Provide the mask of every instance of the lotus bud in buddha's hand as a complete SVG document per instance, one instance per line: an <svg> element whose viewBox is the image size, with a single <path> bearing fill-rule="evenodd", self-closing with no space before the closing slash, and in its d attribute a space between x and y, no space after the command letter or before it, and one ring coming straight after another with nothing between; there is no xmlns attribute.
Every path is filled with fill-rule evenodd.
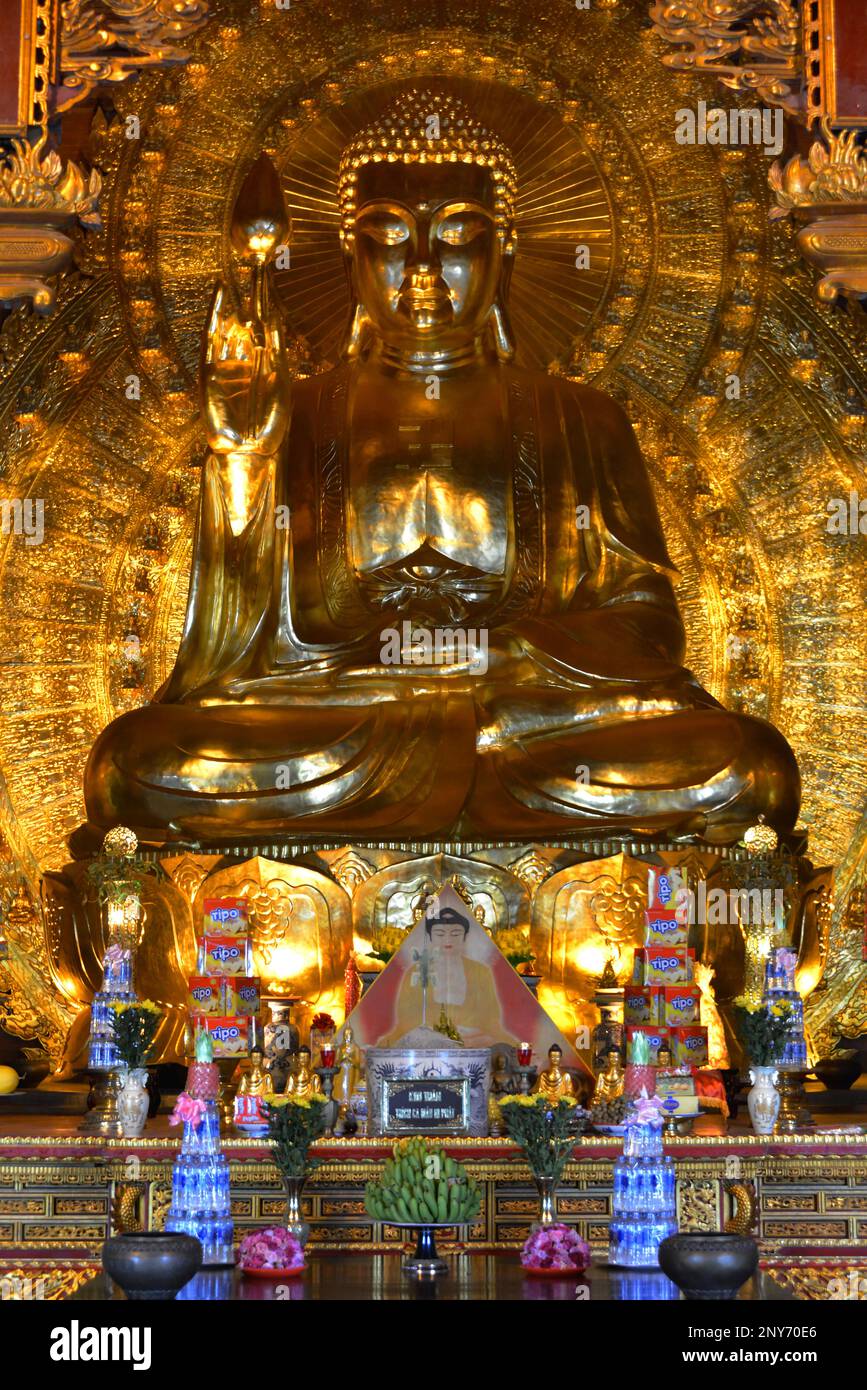
<svg viewBox="0 0 867 1390"><path fill-rule="evenodd" d="M213 298L206 334L203 367L204 414L209 447L217 454L239 453L273 456L283 443L289 423L290 383L284 326L274 298L271 261L289 234L289 220L277 174L266 155L255 163L240 191L233 214L231 234L234 248L251 269L252 282L247 314L237 313L232 289L220 282Z"/></svg>

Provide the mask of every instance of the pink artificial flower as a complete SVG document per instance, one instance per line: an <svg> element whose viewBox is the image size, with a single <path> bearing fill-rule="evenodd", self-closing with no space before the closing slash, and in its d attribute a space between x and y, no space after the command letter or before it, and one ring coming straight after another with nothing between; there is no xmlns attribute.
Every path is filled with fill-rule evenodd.
<svg viewBox="0 0 867 1390"><path fill-rule="evenodd" d="M283 1227L271 1227L249 1233L242 1239L238 1252L238 1263L241 1269L283 1269L296 1268L304 1264L303 1248L298 1240Z"/></svg>
<svg viewBox="0 0 867 1390"><path fill-rule="evenodd" d="M591 1257L590 1247L584 1239L571 1227L559 1223L542 1227L532 1233L522 1249L521 1262L524 1267L562 1269L565 1273L580 1272L589 1265Z"/></svg>
<svg viewBox="0 0 867 1390"><path fill-rule="evenodd" d="M170 1125L175 1125L189 1121L197 1129L202 1122L205 1111L205 1104L203 1100L191 1097L187 1092L183 1091L178 1095L177 1100L169 1121Z"/></svg>

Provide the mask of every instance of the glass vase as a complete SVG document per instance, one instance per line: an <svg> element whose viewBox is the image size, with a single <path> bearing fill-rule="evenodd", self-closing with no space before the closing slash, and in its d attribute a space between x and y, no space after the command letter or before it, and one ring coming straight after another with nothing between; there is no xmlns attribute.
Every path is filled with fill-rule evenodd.
<svg viewBox="0 0 867 1390"><path fill-rule="evenodd" d="M283 1224L286 1230L298 1240L302 1247L306 1245L309 1235L310 1226L303 1218L301 1207L301 1194L306 1181L306 1175L299 1177L294 1177L283 1175L283 1182L286 1198L286 1205Z"/></svg>
<svg viewBox="0 0 867 1390"><path fill-rule="evenodd" d="M540 1218L536 1226L546 1227L555 1224L557 1220L556 1203L556 1191L558 1183L556 1178L549 1176L540 1176L534 1175L534 1181L540 1196Z"/></svg>

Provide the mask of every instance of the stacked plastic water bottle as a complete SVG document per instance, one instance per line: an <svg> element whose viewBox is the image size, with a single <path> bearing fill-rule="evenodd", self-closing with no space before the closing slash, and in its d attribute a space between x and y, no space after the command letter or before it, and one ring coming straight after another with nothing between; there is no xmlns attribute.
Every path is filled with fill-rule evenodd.
<svg viewBox="0 0 867 1390"><path fill-rule="evenodd" d="M229 1163L220 1148L220 1122L217 1100L219 1077L210 1037L203 1033L197 1041L196 1061L190 1069L183 1104L180 1097L176 1112L184 1118L184 1131L180 1155L173 1167L171 1205L166 1222L166 1230L194 1235L203 1243L203 1265L227 1265L233 1263L233 1224L231 1216Z"/></svg>
<svg viewBox="0 0 867 1390"><path fill-rule="evenodd" d="M658 1246L663 1239L677 1232L675 1182L673 1161L664 1154L662 1142L662 1122L653 1102L649 1102L639 1101L632 1118L628 1119L623 1154L615 1161L612 1218L609 1228L609 1263L629 1267L658 1267ZM643 1112L654 1110L652 1120Z"/></svg>
<svg viewBox="0 0 867 1390"><path fill-rule="evenodd" d="M92 1001L89 1046L88 1065L91 1070L111 1070L118 1063L112 1028L112 1003L133 1002L136 998L132 984L132 951L115 943L108 946L103 963L104 975L101 989L96 993Z"/></svg>
<svg viewBox="0 0 867 1390"><path fill-rule="evenodd" d="M804 1030L803 1001L795 986L796 952L785 948L777 948L771 951L766 965L765 982L765 1004L787 1003L789 1007L789 1031L783 1051L777 1060L777 1065L795 1068L807 1068L807 1054Z"/></svg>

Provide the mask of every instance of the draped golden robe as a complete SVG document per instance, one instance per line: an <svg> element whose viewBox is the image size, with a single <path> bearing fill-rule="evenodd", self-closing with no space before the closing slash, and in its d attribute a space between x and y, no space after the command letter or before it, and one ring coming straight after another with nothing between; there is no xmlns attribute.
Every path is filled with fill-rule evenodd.
<svg viewBox="0 0 867 1390"><path fill-rule="evenodd" d="M472 450L479 426L467 410L451 421L448 448L434 444L407 459L385 442L359 462L354 445L364 408L357 383L364 364L347 363L321 376L295 383L291 427L283 449L247 478L243 526L233 528L224 462L213 455L205 461L186 624L174 672L152 704L117 719L96 741L85 777L91 827L126 822L144 839L243 840L286 831L351 836L529 836L595 829L704 834L709 839L732 840L762 812L782 831L794 825L800 796L796 761L781 734L761 720L725 712L683 667L684 633L652 490L633 431L621 408L606 395L558 378L499 364L485 367L499 382L499 447L482 465ZM486 630L487 671L464 664L386 666L381 662L382 631L404 619Z"/></svg>

